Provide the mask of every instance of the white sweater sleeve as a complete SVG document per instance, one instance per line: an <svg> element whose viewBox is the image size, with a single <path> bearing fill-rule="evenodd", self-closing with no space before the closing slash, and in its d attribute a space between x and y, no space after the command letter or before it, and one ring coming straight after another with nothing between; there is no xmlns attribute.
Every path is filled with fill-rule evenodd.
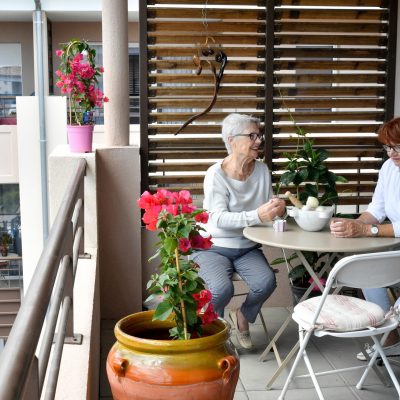
<svg viewBox="0 0 400 400"><path fill-rule="evenodd" d="M204 183L205 201L205 207L209 212L210 222L216 227L220 229L225 229L242 228L262 223L258 215L257 208L246 211L232 211L229 209L230 197L235 195L230 191L229 191L225 180L213 170L210 170L206 175Z"/></svg>

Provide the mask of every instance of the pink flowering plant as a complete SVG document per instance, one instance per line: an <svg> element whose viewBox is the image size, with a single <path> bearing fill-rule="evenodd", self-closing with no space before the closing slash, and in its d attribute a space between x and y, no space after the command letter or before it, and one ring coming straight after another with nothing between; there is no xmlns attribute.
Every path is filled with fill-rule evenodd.
<svg viewBox="0 0 400 400"><path fill-rule="evenodd" d="M69 125L78 125L93 124L92 110L96 107L102 107L104 103L109 101L108 99L98 87L98 78L104 72L104 68L100 66L96 66L95 61L96 52L86 41L74 39L55 52L61 61L59 68L56 72L57 78L56 86L60 88L62 94L68 95L68 109L69 107L68 121Z"/></svg>
<svg viewBox="0 0 400 400"><path fill-rule="evenodd" d="M153 319L158 320L174 319L176 326L170 330L170 336L175 339L186 339L201 336L202 332L202 325L209 324L218 317L211 303L211 292L206 290L204 281L198 276L198 265L187 257L195 249L208 249L212 245L211 236L200 235L203 230L200 224L208 222L208 214L202 209L198 208L194 205L189 191L172 192L165 190L159 190L154 194L145 191L138 200L138 206L144 210L143 219L147 230L158 231L157 253L149 260L159 257L161 263L159 272L152 275L147 285L150 295L146 301L150 301L156 298L161 300L157 306Z"/></svg>

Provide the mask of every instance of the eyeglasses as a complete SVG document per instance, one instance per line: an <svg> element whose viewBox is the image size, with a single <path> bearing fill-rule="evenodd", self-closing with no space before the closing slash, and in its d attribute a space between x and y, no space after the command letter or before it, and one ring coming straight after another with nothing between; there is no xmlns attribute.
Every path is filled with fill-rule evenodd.
<svg viewBox="0 0 400 400"><path fill-rule="evenodd" d="M252 132L254 133L244 134L238 134L233 136L243 136L248 137L251 141L255 142L257 139L263 142L264 138L263 134L259 133L256 133Z"/></svg>
<svg viewBox="0 0 400 400"><path fill-rule="evenodd" d="M400 153L400 145L391 146L387 145L383 145L383 149L388 152L391 150L392 150L397 153Z"/></svg>

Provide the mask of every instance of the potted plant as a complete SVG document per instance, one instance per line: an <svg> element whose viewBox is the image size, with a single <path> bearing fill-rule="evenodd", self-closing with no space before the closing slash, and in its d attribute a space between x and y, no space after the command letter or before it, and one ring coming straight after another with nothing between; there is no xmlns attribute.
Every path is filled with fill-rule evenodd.
<svg viewBox="0 0 400 400"><path fill-rule="evenodd" d="M70 146L71 152L92 152L92 139L94 122L93 119L93 109L96 107L102 107L104 102L108 102L108 99L98 87L98 78L104 72L104 68L100 66L96 66L95 60L96 52L85 40L72 39L60 49L56 51L56 55L60 58L60 64L59 68L56 72L57 78L56 86L60 88L62 94L66 94L68 98L68 123L67 127L68 139Z"/></svg>
<svg viewBox="0 0 400 400"><path fill-rule="evenodd" d="M338 201L337 182L347 183L347 179L329 170L326 161L329 155L326 149L319 147L315 149L313 140L307 136L307 132L293 121L295 125L295 130L297 137L297 145L294 153L283 153L287 160L284 167L285 171L280 177L276 190L278 195L282 186L286 186L289 190L287 195L297 209L308 214L304 218L311 223L310 210L326 205L336 205ZM271 266L287 262L294 303L296 304L313 281L303 263L292 264L294 260L298 260L297 252L286 258L277 258L272 261ZM331 253L303 252L306 259L317 275L326 262ZM323 225L329 222L330 216L324 215L322 222L315 231L321 229ZM320 294L318 286L314 285L313 294ZM301 226L301 218L296 218L296 222ZM323 284L326 275L320 277ZM332 265L336 262L337 258L331 261ZM310 228L306 230L315 230Z"/></svg>
<svg viewBox="0 0 400 400"><path fill-rule="evenodd" d="M10 234L8 233L3 233L1 237L0 248L0 252L3 257L6 257L8 254L9 250L9 246L12 242L12 238Z"/></svg>
<svg viewBox="0 0 400 400"><path fill-rule="evenodd" d="M107 358L107 371L114 399L134 398L138 400L151 399L175 400L212 398L233 399L239 372L239 363L237 354L229 338L229 325L223 320L218 318L211 303L211 293L205 289L204 282L198 275L198 266L188 258L194 248L208 249L212 244L210 236L202 235L201 223L206 223L209 215L202 209L195 208L189 191L172 192L160 190L153 194L144 192L138 202L139 207L144 209L143 220L148 230L158 231L157 253L151 258L159 258L160 264L159 271L153 274L147 286L150 295L147 301L157 297L159 301L156 309L137 313L124 318L117 323L114 331L117 339Z"/></svg>
<svg viewBox="0 0 400 400"><path fill-rule="evenodd" d="M314 148L314 141L308 137L304 129L295 125L297 137L297 146L294 153L287 152L282 155L288 159L284 166L285 171L281 176L277 188L278 194L281 186L291 186L294 188L296 197L300 202L305 204L308 198L312 197L317 199L319 205L328 204L336 204L338 200L338 195L336 185L337 182L347 182L347 179L329 170L325 160L330 156L325 148Z"/></svg>

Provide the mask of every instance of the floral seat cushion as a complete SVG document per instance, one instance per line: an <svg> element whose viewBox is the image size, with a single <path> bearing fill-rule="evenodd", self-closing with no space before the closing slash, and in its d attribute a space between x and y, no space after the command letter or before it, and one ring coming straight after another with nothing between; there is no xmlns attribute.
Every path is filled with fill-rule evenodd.
<svg viewBox="0 0 400 400"><path fill-rule="evenodd" d="M315 325L315 328L340 332L360 330L370 327L375 327L381 325L385 320L385 314L382 308L376 304L357 298L340 295L328 295ZM306 300L300 303L294 308L295 320L304 323L301 325L311 325L314 315L320 301L321 296L317 296Z"/></svg>

